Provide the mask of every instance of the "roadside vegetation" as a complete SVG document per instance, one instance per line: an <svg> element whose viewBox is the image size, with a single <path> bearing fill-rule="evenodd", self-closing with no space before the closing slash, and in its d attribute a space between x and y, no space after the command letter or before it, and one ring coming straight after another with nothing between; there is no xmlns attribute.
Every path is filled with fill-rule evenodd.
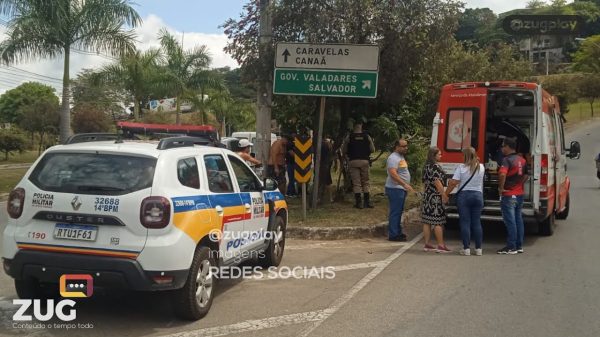
<svg viewBox="0 0 600 337"><path fill-rule="evenodd" d="M600 1L530 1L527 8L499 14L487 8L465 8L460 2L443 0L377 1L284 0L272 2L273 40L260 58L258 44L259 2L248 0L237 18L227 20L222 26L229 40L226 50L240 65L239 69L213 68L209 50L203 45L187 46L184 50L178 35L163 28L157 36L159 44L155 49L139 50L134 47L135 31L141 20L130 1L95 3L93 8L84 8L89 3L70 0L71 11L54 15L36 15L49 10L35 1L0 1L0 10L9 20L6 39L0 42L0 60L9 65L40 59L68 56L72 47L87 52L108 53L117 60L99 69L86 69L73 76L66 72L62 94L41 83L25 83L0 95L0 122L9 127L6 132L19 135L23 145L7 152L8 162L18 161L57 143L70 132L115 132L115 121L126 119L149 123L208 124L215 126L223 137L234 131L255 130L256 91L262 81L272 81L276 42L376 44L380 47L378 92L376 99L327 98L324 135L333 140L334 151L338 150L353 121L363 118L376 143L378 160L372 167L375 205L386 204L378 189L382 188L385 175L377 163L385 159L393 141L402 135L413 145L409 160L414 179L419 179L441 86L451 82L509 80L538 82L559 98L569 124L600 114L599 100L600 96ZM578 39L568 35L563 39L564 59L551 59L547 62L535 61L519 49L520 40L502 31L502 18L514 14L574 14L582 16L586 24ZM303 129L317 130L319 97L274 95L271 114L280 133L286 134ZM175 112L151 111L149 101L176 97ZM340 216L350 215L348 204L339 202L310 213L311 219L319 219L330 210L340 209ZM77 13L85 13L87 21L98 24L79 26ZM192 109L185 114L180 107L183 102L189 103ZM347 191L347 177L342 177L341 192ZM115 26L109 34L99 29L107 25ZM67 23L90 30L68 29ZM334 173L334 194L338 194L337 177ZM22 41L47 41L33 46ZM53 36L63 31L73 33L69 35ZM50 31L28 28L53 27ZM131 114L123 111L131 104ZM60 15L75 15L68 20ZM68 57L61 59L68 65Z"/></svg>

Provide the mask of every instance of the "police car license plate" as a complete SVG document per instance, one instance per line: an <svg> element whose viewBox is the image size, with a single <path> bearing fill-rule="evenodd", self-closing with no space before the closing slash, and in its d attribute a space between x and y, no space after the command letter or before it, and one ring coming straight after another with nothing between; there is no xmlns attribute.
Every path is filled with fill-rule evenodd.
<svg viewBox="0 0 600 337"><path fill-rule="evenodd" d="M96 239L98 227L96 226L81 225L73 224L68 224L58 223L55 225L54 236L55 239L82 240L80 241L95 241Z"/></svg>

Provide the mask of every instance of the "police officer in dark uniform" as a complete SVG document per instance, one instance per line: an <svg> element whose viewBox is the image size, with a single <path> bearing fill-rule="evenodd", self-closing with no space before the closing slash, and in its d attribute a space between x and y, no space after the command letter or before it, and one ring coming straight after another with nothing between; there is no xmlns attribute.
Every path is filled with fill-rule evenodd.
<svg viewBox="0 0 600 337"><path fill-rule="evenodd" d="M375 150L374 144L372 139L367 133L362 130L363 120L357 120L354 124L354 129L352 133L345 138L342 151L349 161L349 167L352 184L355 197L355 207L360 209L365 208L374 208L370 201L369 182L369 172L370 166L369 162L370 156ZM364 204L362 201L362 196L364 196Z"/></svg>

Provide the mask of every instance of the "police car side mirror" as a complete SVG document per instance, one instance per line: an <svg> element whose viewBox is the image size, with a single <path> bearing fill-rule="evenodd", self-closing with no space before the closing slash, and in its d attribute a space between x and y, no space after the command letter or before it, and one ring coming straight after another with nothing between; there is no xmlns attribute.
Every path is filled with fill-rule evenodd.
<svg viewBox="0 0 600 337"><path fill-rule="evenodd" d="M581 147L579 142L577 141L573 141L570 143L570 147L571 148L567 149L569 153L567 155L568 158L573 159L579 159L581 154Z"/></svg>
<svg viewBox="0 0 600 337"><path fill-rule="evenodd" d="M271 178L265 178L263 186L264 186L264 190L271 191L276 190L278 187L277 181Z"/></svg>

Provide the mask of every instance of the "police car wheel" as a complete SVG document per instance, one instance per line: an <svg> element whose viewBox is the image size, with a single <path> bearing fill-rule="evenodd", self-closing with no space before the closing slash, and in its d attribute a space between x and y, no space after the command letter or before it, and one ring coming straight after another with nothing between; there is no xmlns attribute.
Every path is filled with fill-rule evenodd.
<svg viewBox="0 0 600 337"><path fill-rule="evenodd" d="M211 255L209 247L197 247L188 276L184 287L176 291L174 298L174 308L177 315L181 318L188 320L197 320L205 316L208 312L213 301L215 280L212 269L216 266L216 262Z"/></svg>
<svg viewBox="0 0 600 337"><path fill-rule="evenodd" d="M24 299L39 299L43 293L42 288L40 284L37 279L29 278L18 280L14 280L15 288L16 292L19 298Z"/></svg>
<svg viewBox="0 0 600 337"><path fill-rule="evenodd" d="M284 252L285 242L286 225L285 221L283 217L278 215L275 219L275 222L272 228L272 237L266 250L263 257L259 261L261 266L265 267L265 268L273 266L277 267L280 263Z"/></svg>

